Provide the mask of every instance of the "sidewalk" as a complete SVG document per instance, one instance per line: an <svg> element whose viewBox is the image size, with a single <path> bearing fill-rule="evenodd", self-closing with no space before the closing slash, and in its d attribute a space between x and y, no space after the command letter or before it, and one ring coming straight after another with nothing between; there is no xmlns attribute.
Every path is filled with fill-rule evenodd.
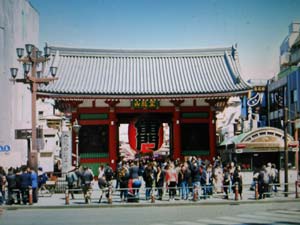
<svg viewBox="0 0 300 225"><path fill-rule="evenodd" d="M19 209L34 208L38 209L45 208L74 208L83 207L87 208L91 207L95 208L100 207L141 207L164 206L173 206L196 205L209 205L226 204L230 205L235 204L242 204L265 203L277 202L296 201L300 202L300 198L295 198L295 188L290 185L289 189L290 193L288 197L285 197L283 191L284 187L280 187L278 193L273 193L271 197L259 200L255 200L255 191L250 191L248 187L244 187L242 200L234 200L234 195L232 192L228 200L223 199L223 194L213 195L212 197L205 199L201 199L197 201L193 201L191 196L188 200L182 200L177 195L174 201L168 201L168 193L165 193L162 201L157 200L153 203L149 200L145 200L145 195L143 189L140 194L140 200L138 203L134 203L120 202L119 191L114 191L112 198L112 204L108 204L108 201L104 195L101 203L98 203L100 192L98 188L94 188L92 195L92 200L90 204L85 204L84 198L82 193L75 194L75 199L71 199L71 194L70 196L69 205L66 205L65 197L65 193L54 194L50 197L39 197L39 202L32 205L3 205L3 209Z"/></svg>

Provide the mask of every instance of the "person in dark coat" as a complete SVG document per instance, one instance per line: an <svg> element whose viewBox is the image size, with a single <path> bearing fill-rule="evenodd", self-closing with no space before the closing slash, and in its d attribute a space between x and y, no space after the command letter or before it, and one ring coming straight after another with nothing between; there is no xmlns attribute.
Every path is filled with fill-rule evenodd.
<svg viewBox="0 0 300 225"><path fill-rule="evenodd" d="M127 202L128 192L128 187L129 175L129 171L127 167L125 162L123 162L121 168L118 169L117 174L117 180L119 181L120 187L120 197L121 201Z"/></svg>
<svg viewBox="0 0 300 225"><path fill-rule="evenodd" d="M31 173L30 175L29 171L29 168L28 168L24 166L22 169L22 174L20 176L20 185L22 200L23 204L27 204L29 201L29 187L33 186L32 185Z"/></svg>
<svg viewBox="0 0 300 225"><path fill-rule="evenodd" d="M164 183L165 177L165 172L161 167L159 164L157 167L157 172L155 173L155 177L156 187L158 190L158 200L162 200L163 192Z"/></svg>
<svg viewBox="0 0 300 225"><path fill-rule="evenodd" d="M200 182L201 178L200 169L200 164L199 166L198 162L194 156L192 159L188 161L190 171L191 171L192 182L193 186L193 196L194 196L198 195L198 199L200 198L201 194L201 186Z"/></svg>
<svg viewBox="0 0 300 225"><path fill-rule="evenodd" d="M10 169L9 167L8 173L6 177L7 182L8 194L8 198L6 204L10 205L14 203L13 194L15 189L17 188L16 177L14 169L11 167Z"/></svg>
<svg viewBox="0 0 300 225"><path fill-rule="evenodd" d="M129 170L130 178L128 186L129 190L130 194L131 193L138 198L139 198L139 190L141 186L141 181L139 179L139 173L140 169L137 161L133 162L135 163L131 163Z"/></svg>
<svg viewBox="0 0 300 225"><path fill-rule="evenodd" d="M15 172L16 180L16 189L15 189L16 191L15 192L17 200L17 204L21 204L21 175L22 173L20 168L16 168Z"/></svg>
<svg viewBox="0 0 300 225"><path fill-rule="evenodd" d="M82 186L85 202L86 203L90 203L91 199L92 190L92 186L93 176L89 168L88 167L84 167L84 171L82 175Z"/></svg>
<svg viewBox="0 0 300 225"><path fill-rule="evenodd" d="M3 167L0 167L0 193L1 191L0 196L0 205L2 205L4 203L5 199L5 191L6 179L6 175L5 171Z"/></svg>
<svg viewBox="0 0 300 225"><path fill-rule="evenodd" d="M143 178L145 183L146 191L145 196L146 194L146 200L149 200L150 198L150 196L154 180L154 171L152 163L149 163L145 169L144 171Z"/></svg>

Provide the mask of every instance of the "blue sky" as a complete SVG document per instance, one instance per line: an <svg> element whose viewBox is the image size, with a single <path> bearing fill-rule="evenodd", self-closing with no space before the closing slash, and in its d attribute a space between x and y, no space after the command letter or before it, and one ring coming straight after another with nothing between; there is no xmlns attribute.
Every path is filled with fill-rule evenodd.
<svg viewBox="0 0 300 225"><path fill-rule="evenodd" d="M288 26L293 21L300 21L300 0L68 0L29 0L39 13L40 17L40 44L47 42L51 45L90 48L137 49L172 49L195 48L226 47L237 43L243 77L247 79L253 79L270 78L277 74L279 69L279 49L280 45L288 33Z"/></svg>

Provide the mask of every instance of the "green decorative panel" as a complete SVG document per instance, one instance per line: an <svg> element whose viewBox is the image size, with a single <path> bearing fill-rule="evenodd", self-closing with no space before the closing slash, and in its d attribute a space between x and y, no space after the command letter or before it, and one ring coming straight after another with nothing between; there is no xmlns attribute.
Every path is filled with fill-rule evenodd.
<svg viewBox="0 0 300 225"><path fill-rule="evenodd" d="M209 118L209 113L207 112L198 112L196 113L183 113L181 114L182 118Z"/></svg>
<svg viewBox="0 0 300 225"><path fill-rule="evenodd" d="M181 154L185 156L207 156L211 153L210 152L209 150L191 150L187 151L182 151Z"/></svg>
<svg viewBox="0 0 300 225"><path fill-rule="evenodd" d="M108 119L108 114L104 113L99 113L101 114L80 114L79 118L81 119L79 120L104 120Z"/></svg>
<svg viewBox="0 0 300 225"><path fill-rule="evenodd" d="M86 158L90 159L95 158L107 158L109 157L108 153L81 153L80 156L81 159L86 159Z"/></svg>

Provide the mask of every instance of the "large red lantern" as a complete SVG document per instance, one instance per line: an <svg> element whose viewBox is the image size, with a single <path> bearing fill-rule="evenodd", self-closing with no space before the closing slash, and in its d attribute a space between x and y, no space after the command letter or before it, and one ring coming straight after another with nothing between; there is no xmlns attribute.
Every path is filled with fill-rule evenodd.
<svg viewBox="0 0 300 225"><path fill-rule="evenodd" d="M128 128L129 141L130 147L136 151L137 152L145 154L150 153L154 153L152 152L156 151L162 146L163 142L163 127L161 122L152 118L147 118L141 117L143 118L138 118L131 121Z"/></svg>

